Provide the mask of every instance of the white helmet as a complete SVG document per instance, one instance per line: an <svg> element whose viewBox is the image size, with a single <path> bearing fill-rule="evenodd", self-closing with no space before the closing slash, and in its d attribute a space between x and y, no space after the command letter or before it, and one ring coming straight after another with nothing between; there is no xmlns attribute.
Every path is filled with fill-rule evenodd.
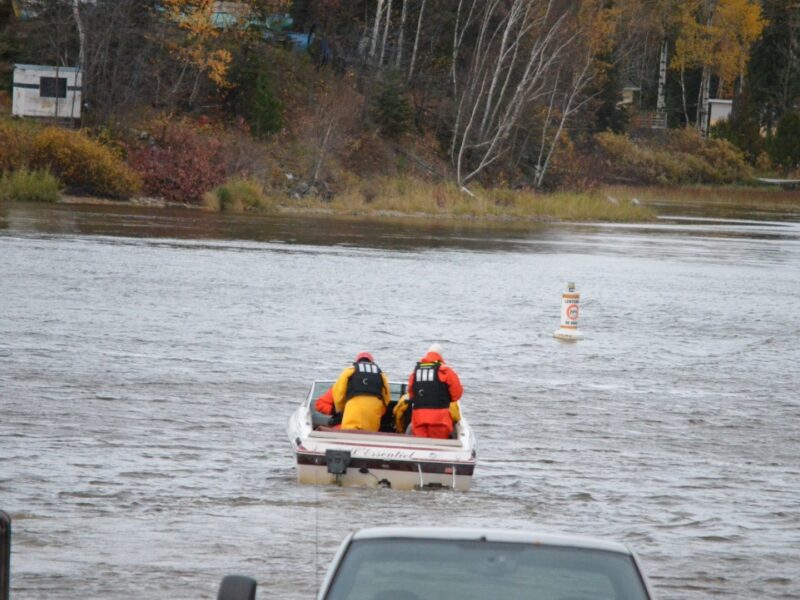
<svg viewBox="0 0 800 600"><path fill-rule="evenodd" d="M429 347L428 352L429 353L435 353L439 355L439 356L443 356L443 352L442 348L438 343L434 343Z"/></svg>

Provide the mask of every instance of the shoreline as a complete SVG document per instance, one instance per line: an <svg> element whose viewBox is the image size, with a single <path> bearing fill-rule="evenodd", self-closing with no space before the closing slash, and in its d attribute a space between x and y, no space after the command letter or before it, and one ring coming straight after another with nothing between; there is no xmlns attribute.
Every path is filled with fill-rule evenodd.
<svg viewBox="0 0 800 600"><path fill-rule="evenodd" d="M567 223L575 220L560 219L550 215L532 215L522 216L511 214L458 214L438 212L405 212L400 210L363 208L364 209L337 209L333 207L307 205L303 206L288 206L284 204L275 204L269 210L263 209L231 211L214 210L202 205L171 202L162 199L145 197L135 197L128 200L123 200L66 194L53 204L71 206L109 206L183 210L223 216L291 216L316 218L327 217L342 219L352 218L382 220L417 220L428 219L440 224L505 225L533 225L551 223ZM621 222L636 223L649 223L654 219L631 220L621 221L617 219L595 219L590 222L605 223Z"/></svg>
<svg viewBox="0 0 800 600"><path fill-rule="evenodd" d="M509 215L495 215L475 216L417 212L411 213L389 210L337 211L332 208L304 206L294 207L279 205L272 210L216 211L200 205L170 202L153 198L133 198L129 200L120 200L87 196L65 195L54 205L75 206L98 206L184 210L189 212L223 216L265 217L274 216L319 218L328 217L336 219L363 219L381 221L420 221L424 219L432 220L436 224L480 225L484 226L503 225L535 225L549 223L568 222L542 216L520 218Z"/></svg>
<svg viewBox="0 0 800 600"><path fill-rule="evenodd" d="M391 208L392 200L358 205L338 206L335 200L327 201L314 198L295 200L276 201L266 208L246 210L218 211L202 205L171 202L158 198L140 196L125 200L74 194L63 194L56 204L72 206L110 206L184 210L223 215L269 215L346 218L364 218L380 220L412 220L431 219L437 223L501 225L532 225L549 223L584 222L609 223L646 223L654 221L665 206L688 206L724 209L746 209L795 213L800 214L800 190L755 186L713 186L697 185L668 187L648 186L603 186L590 194L594 203L606 204L609 212L603 219L602 206L589 218L562 218L558 215L545 212L524 214L510 210L506 212L494 205L490 206L491 211L468 213L443 210L429 212L417 210L408 211ZM573 193L531 195L532 201L551 202L556 198L565 203L586 198L587 194ZM620 205L636 209L634 213L623 218L609 214ZM492 189L483 191L487 195L492 194Z"/></svg>

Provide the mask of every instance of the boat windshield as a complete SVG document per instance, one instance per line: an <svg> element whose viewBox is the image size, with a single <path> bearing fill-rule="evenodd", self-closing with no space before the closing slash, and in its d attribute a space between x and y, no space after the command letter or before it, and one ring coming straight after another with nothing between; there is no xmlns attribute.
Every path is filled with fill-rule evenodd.
<svg viewBox="0 0 800 600"><path fill-rule="evenodd" d="M633 559L627 555L610 551L570 547L472 540L390 539L353 540L337 570L325 600L482 600L494 598L509 600L645 600L649 597Z"/></svg>

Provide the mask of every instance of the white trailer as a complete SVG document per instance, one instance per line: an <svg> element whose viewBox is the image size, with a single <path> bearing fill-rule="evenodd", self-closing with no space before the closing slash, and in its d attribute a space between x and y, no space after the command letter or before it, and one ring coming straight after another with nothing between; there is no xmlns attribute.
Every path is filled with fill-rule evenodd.
<svg viewBox="0 0 800 600"><path fill-rule="evenodd" d="M14 70L12 115L24 117L44 117L70 119L79 119L81 114L81 101L82 74L76 67L57 67L36 65L16 64Z"/></svg>

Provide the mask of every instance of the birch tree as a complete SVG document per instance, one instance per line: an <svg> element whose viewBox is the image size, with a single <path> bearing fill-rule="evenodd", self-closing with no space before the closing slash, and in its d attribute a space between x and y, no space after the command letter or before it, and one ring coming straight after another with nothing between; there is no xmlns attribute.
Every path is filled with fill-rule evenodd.
<svg viewBox="0 0 800 600"><path fill-rule="evenodd" d="M702 70L700 86L698 97L697 127L703 136L707 135L709 111L710 86L711 82L711 65L709 60L709 55L704 54L702 58ZM705 21L706 21L704 31L706 42L705 47L713 50L713 42L709 39L714 17L714 13L716 0L707 0L703 10Z"/></svg>
<svg viewBox="0 0 800 600"><path fill-rule="evenodd" d="M681 4L675 17L675 26L678 32L675 42L675 46L673 56L670 62L670 67L679 72L682 106L686 123L689 123L689 114L687 98L688 94L685 75L687 71L702 67L710 50L708 36L704 26L698 22L697 17L700 10L700 2L696 0L690 0Z"/></svg>
<svg viewBox="0 0 800 600"><path fill-rule="evenodd" d="M404 38L404 33L407 14L407 8L408 0L403 0L401 14L399 29L398 39L395 56L395 67L399 69L402 61Z"/></svg>
<svg viewBox="0 0 800 600"><path fill-rule="evenodd" d="M534 10L534 2L514 0L507 7L498 0L489 0L476 11L476 3L472 2L462 21L464 2L460 0L455 22L451 74L454 98L457 103L450 152L458 184L462 186L500 158L523 105L533 97L545 72L545 52L549 50L563 19L557 20L546 36L543 31L553 3L548 1L539 15ZM459 65L464 37L472 24L472 16L476 16L474 49L466 59L467 67L464 77L463 86L459 86ZM530 41L527 53L521 46ZM554 59L558 53L550 52L550 60Z"/></svg>
<svg viewBox="0 0 800 600"><path fill-rule="evenodd" d="M546 115L542 122L540 147L534 170L534 186L540 189L543 185L546 174L567 124L593 96L585 93L589 86L601 73L604 67L600 64L597 57L609 53L612 49L618 14L618 9L609 8L600 0L584 0L581 4L576 20L572 22L571 38L575 41L566 51L570 56L560 64L550 91Z"/></svg>
<svg viewBox="0 0 800 600"><path fill-rule="evenodd" d="M664 118L666 110L666 77L668 53L668 40L662 40L659 62L659 72L657 94L657 112L660 118Z"/></svg>
<svg viewBox="0 0 800 600"><path fill-rule="evenodd" d="M381 50L378 62L379 67L383 65L386 48L388 33L391 21L392 0L388 0L386 11L386 17L384 25L384 29L381 46Z"/></svg>
<svg viewBox="0 0 800 600"><path fill-rule="evenodd" d="M76 28L78 33L79 47L78 61L76 65L79 71L83 69L85 62L86 37L80 12L80 0L73 0L72 4L73 16L76 24Z"/></svg>
<svg viewBox="0 0 800 600"><path fill-rule="evenodd" d="M418 17L415 38L411 58L409 66L407 80L410 81L413 75L419 44L420 36L425 8L426 0L421 0L420 10Z"/></svg>
<svg viewBox="0 0 800 600"><path fill-rule="evenodd" d="M383 11L384 0L378 0L377 3L370 44L369 57L371 61L374 58L377 47L377 43L378 39Z"/></svg>
<svg viewBox="0 0 800 600"><path fill-rule="evenodd" d="M476 13L476 9L477 0L466 0L468 7L468 11L465 7L465 0L460 0L459 0L456 12L455 23L453 31L453 42L451 66L451 77L454 97L458 94L457 76L458 60L461 53L465 35L470 27L473 23L473 18ZM488 0L485 15L491 16L499 3L495 0ZM486 28L487 24L485 20L481 22Z"/></svg>
<svg viewBox="0 0 800 600"><path fill-rule="evenodd" d="M557 142L568 120L582 104L581 96L592 77L595 54L588 46L580 52L579 36L591 33L580 24L585 5L599 2L558 2L554 0L488 0L480 8L471 3L464 20L456 18L452 79L456 106L450 152L457 182L462 187L508 153L513 148L513 135L524 113L543 103L550 108L542 134L542 147L537 164L536 185L541 185ZM461 56L467 46L463 43L466 29L472 30L469 56ZM462 74L456 65L460 60L467 65ZM472 28L466 22L473 17ZM550 121L558 114L558 121Z"/></svg>
<svg viewBox="0 0 800 600"><path fill-rule="evenodd" d="M310 149L309 182L311 186L324 185L327 160L338 151L347 139L347 131L355 127L360 111L358 106L361 101L347 82L331 76L322 81L313 98L316 108L309 132Z"/></svg>

